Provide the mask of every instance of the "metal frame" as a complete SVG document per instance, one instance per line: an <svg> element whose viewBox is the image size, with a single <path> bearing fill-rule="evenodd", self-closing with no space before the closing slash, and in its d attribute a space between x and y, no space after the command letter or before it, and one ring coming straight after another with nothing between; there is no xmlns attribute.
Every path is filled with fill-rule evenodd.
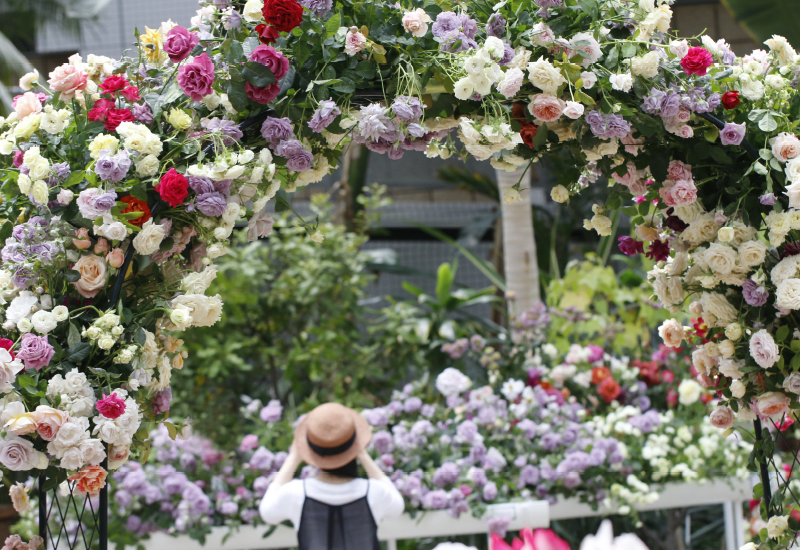
<svg viewBox="0 0 800 550"><path fill-rule="evenodd" d="M91 549L94 542L98 542L100 550L108 550L108 484L99 492L99 502L96 510L92 502L92 498L86 495L81 504L74 492L75 482L66 481L70 492L65 496L59 494L60 490L59 484L49 490L43 489L48 478L43 472L39 476L38 487L39 509L39 536L43 539L45 548L51 543L49 547L57 549L62 548L61 543L65 541L69 550L75 550L79 548ZM70 537L67 527L67 521L71 511L77 516L78 524L74 536ZM51 499L48 504L48 493Z"/></svg>

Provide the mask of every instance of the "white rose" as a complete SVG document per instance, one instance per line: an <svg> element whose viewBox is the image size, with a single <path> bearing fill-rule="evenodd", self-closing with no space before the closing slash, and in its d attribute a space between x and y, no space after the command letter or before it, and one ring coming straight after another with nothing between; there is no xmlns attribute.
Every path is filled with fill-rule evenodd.
<svg viewBox="0 0 800 550"><path fill-rule="evenodd" d="M159 170L159 160L155 155L150 154L141 158L135 162L136 172L139 177L150 177L156 175Z"/></svg>
<svg viewBox="0 0 800 550"><path fill-rule="evenodd" d="M48 201L49 187L44 181L40 180L36 180L33 184L31 190L31 195L34 201L35 202L40 205L46 205Z"/></svg>
<svg viewBox="0 0 800 550"><path fill-rule="evenodd" d="M103 336L98 339L97 343L100 348L104 350L109 350L114 346L115 342L113 338L109 336Z"/></svg>
<svg viewBox="0 0 800 550"><path fill-rule="evenodd" d="M746 386L739 380L732 380L730 387L731 393L733 397L740 398L744 396L746 391Z"/></svg>
<svg viewBox="0 0 800 550"><path fill-rule="evenodd" d="M248 0L244 7L243 12L243 16L246 21L251 22L258 22L263 21L264 17L262 11L261 11L264 6L263 0Z"/></svg>
<svg viewBox="0 0 800 550"><path fill-rule="evenodd" d="M29 194L31 189L32 183L31 179L25 174L21 174L18 176L17 183L18 187L21 193L25 195Z"/></svg>
<svg viewBox="0 0 800 550"><path fill-rule="evenodd" d="M567 81L559 70L552 65L549 60L542 57L536 61L528 63L529 80L537 87L547 94L555 95L559 87Z"/></svg>
<svg viewBox="0 0 800 550"><path fill-rule="evenodd" d="M681 59L688 53L689 47L687 40L681 40L679 41L671 41L669 45L670 54L671 53Z"/></svg>
<svg viewBox="0 0 800 550"><path fill-rule="evenodd" d="M181 281L181 290L188 294L204 294L205 292L217 275L217 270L216 266L212 265L206 267L203 272L187 274Z"/></svg>
<svg viewBox="0 0 800 550"><path fill-rule="evenodd" d="M74 194L73 192L67 189L63 189L59 191L57 196L57 200L61 205L66 206L70 204L73 198Z"/></svg>
<svg viewBox="0 0 800 550"><path fill-rule="evenodd" d="M800 279L794 278L789 278L778 285L776 292L776 306L787 309L794 310L800 309Z"/></svg>
<svg viewBox="0 0 800 550"><path fill-rule="evenodd" d="M800 157L789 160L786 164L785 171L787 179L793 183L797 183L800 182Z"/></svg>
<svg viewBox="0 0 800 550"><path fill-rule="evenodd" d="M6 311L6 320L16 325L19 320L25 317L29 317L32 313L32 309L38 302L38 298L29 291L22 291L17 297L13 299Z"/></svg>
<svg viewBox="0 0 800 550"><path fill-rule="evenodd" d="M582 88L587 89L591 89L597 81L597 76L593 72L585 71L581 73Z"/></svg>
<svg viewBox="0 0 800 550"><path fill-rule="evenodd" d="M725 329L725 336L729 339L735 341L741 338L742 334L742 327L737 323L730 323Z"/></svg>
<svg viewBox="0 0 800 550"><path fill-rule="evenodd" d="M468 390L472 384L471 380L465 375L456 369L448 366L443 372L439 374L436 380L435 385L438 391L446 397L458 395Z"/></svg>
<svg viewBox="0 0 800 550"><path fill-rule="evenodd" d="M31 319L32 325L35 330L41 334L46 335L51 331L56 328L57 322L53 313L43 310L35 312Z"/></svg>
<svg viewBox="0 0 800 550"><path fill-rule="evenodd" d="M769 537L775 539L781 536L784 532L788 526L788 522L789 516L772 516L767 523L767 531Z"/></svg>
<svg viewBox="0 0 800 550"><path fill-rule="evenodd" d="M612 88L620 91L627 92L631 90L633 83L633 79L630 73L623 73L619 74L614 74L610 76L609 80L612 84Z"/></svg>
<svg viewBox="0 0 800 550"><path fill-rule="evenodd" d="M165 237L164 227L159 224L154 224L152 219L146 222L142 227L142 231L133 239L133 244L136 250L140 255L147 256L152 254L159 250L161 243Z"/></svg>
<svg viewBox="0 0 800 550"><path fill-rule="evenodd" d="M631 58L631 73L634 75L640 75L646 78L654 78L658 73L660 58L657 51L650 51L650 52L642 56Z"/></svg>
<svg viewBox="0 0 800 550"><path fill-rule="evenodd" d="M766 258L767 246L760 241L749 241L739 245L738 249L739 257L739 262L746 267L753 267L761 265Z"/></svg>
<svg viewBox="0 0 800 550"><path fill-rule="evenodd" d="M95 233L114 241L121 241L127 237L127 229L125 225L116 221L109 224L103 224L100 226L95 226Z"/></svg>
<svg viewBox="0 0 800 550"><path fill-rule="evenodd" d="M741 86L740 84L742 95L747 99L753 101L759 100L763 97L765 90L763 85L759 80L752 78L744 74L740 80Z"/></svg>
<svg viewBox="0 0 800 550"><path fill-rule="evenodd" d="M184 330L190 326L191 326L193 320L191 315L191 311L188 307L179 304L170 312L170 321L176 326L178 330Z"/></svg>
<svg viewBox="0 0 800 550"><path fill-rule="evenodd" d="M61 322L66 321L69 317L69 311L67 307L62 305L60 305L53 308L52 313L54 317L57 322Z"/></svg>
<svg viewBox="0 0 800 550"><path fill-rule="evenodd" d="M569 192L565 186L561 185L556 185L551 191L551 197L554 201L558 203L562 203L566 202L569 198Z"/></svg>
<svg viewBox="0 0 800 550"><path fill-rule="evenodd" d="M679 401L683 406L688 406L696 402L700 397L702 393L702 386L696 381L688 379L683 379L678 388Z"/></svg>

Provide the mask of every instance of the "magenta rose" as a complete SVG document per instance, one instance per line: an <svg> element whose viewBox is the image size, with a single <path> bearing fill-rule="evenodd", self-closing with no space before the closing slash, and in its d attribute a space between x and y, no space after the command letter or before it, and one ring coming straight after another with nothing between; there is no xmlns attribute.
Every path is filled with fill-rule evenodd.
<svg viewBox="0 0 800 550"><path fill-rule="evenodd" d="M46 336L42 337L37 336L31 333L27 333L22 336L20 344L20 349L17 353L17 358L23 361L26 369L34 369L38 371L43 367L48 365L54 354L54 348L50 345Z"/></svg>
<svg viewBox="0 0 800 550"><path fill-rule="evenodd" d="M177 80L180 87L184 93L194 101L200 101L204 97L211 94L213 90L212 86L214 81L215 72L215 68L213 63L205 52L195 58L190 62L182 66L179 70Z"/></svg>
<svg viewBox="0 0 800 550"><path fill-rule="evenodd" d="M126 409L125 401L119 397L116 393L106 396L104 393L102 399L97 401L95 406L97 410L102 416L113 420L118 418L123 415Z"/></svg>
<svg viewBox="0 0 800 550"><path fill-rule="evenodd" d="M709 67L713 64L713 56L704 47L694 47L689 48L688 52L681 60L681 65L687 75L696 74L699 76L705 76Z"/></svg>
<svg viewBox="0 0 800 550"><path fill-rule="evenodd" d="M280 84L276 82L265 87L258 87L254 86L249 83L245 83L245 90L249 98L258 103L263 104L267 104L274 100L280 94Z"/></svg>
<svg viewBox="0 0 800 550"><path fill-rule="evenodd" d="M269 68L277 80L281 80L288 72L290 65L289 60L280 52L271 46L264 45L260 45L253 50L249 57L250 61L255 61Z"/></svg>
<svg viewBox="0 0 800 550"><path fill-rule="evenodd" d="M187 58L193 50L199 43L199 35L195 32L191 32L181 26L175 25L167 34L163 48L169 57L174 62L180 62Z"/></svg>

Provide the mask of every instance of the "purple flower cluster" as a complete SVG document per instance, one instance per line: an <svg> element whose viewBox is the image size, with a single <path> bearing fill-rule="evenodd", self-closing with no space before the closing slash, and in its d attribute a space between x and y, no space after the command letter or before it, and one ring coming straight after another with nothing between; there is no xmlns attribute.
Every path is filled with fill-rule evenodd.
<svg viewBox="0 0 800 550"><path fill-rule="evenodd" d="M312 153L305 149L299 140L287 140L280 142L276 150L276 155L286 158L286 167L293 171L298 172L307 170L311 168L313 161L313 157Z"/></svg>
<svg viewBox="0 0 800 550"><path fill-rule="evenodd" d="M300 4L316 15L319 18L323 18L332 8L333 0L300 0Z"/></svg>
<svg viewBox="0 0 800 550"><path fill-rule="evenodd" d="M5 245L0 252L0 257L5 268L12 273L12 282L19 288L26 288L39 278L40 274L34 271L31 266L37 263L43 266L49 265L64 251L63 240L46 219L35 215L25 223L19 224L13 228L11 237L7 239Z"/></svg>
<svg viewBox="0 0 800 550"><path fill-rule="evenodd" d="M242 138L243 133L239 127L232 121L219 118L209 118L201 121L201 126L205 129L207 134L214 136L218 136L223 146L229 147Z"/></svg>
<svg viewBox="0 0 800 550"><path fill-rule="evenodd" d="M312 131L319 133L330 125L341 113L341 112L335 102L329 99L321 101L308 124Z"/></svg>
<svg viewBox="0 0 800 550"><path fill-rule="evenodd" d="M610 139L614 137L623 138L629 134L631 130L631 124L620 115L611 113L606 115L597 110L592 110L584 117L594 135L601 138Z"/></svg>
<svg viewBox="0 0 800 550"><path fill-rule="evenodd" d="M197 194L194 203L194 207L204 215L211 217L219 217L226 211L227 205L227 198L229 194L231 181L229 180L213 181L208 178L190 176L188 180L190 188Z"/></svg>
<svg viewBox="0 0 800 550"><path fill-rule="evenodd" d="M109 155L108 151L102 150L94 168L96 174L103 180L113 183L119 183L126 175L132 163L127 150L123 150L114 155Z"/></svg>
<svg viewBox="0 0 800 550"><path fill-rule="evenodd" d="M273 150L279 145L281 141L294 139L294 135L290 118L279 118L267 117L261 127L261 134Z"/></svg>
<svg viewBox="0 0 800 550"><path fill-rule="evenodd" d="M476 21L465 14L457 14L453 12L442 12L437 15L436 21L432 24L432 31L433 35L440 44L440 49L453 52L477 48L477 44L474 39L477 29L477 25Z"/></svg>

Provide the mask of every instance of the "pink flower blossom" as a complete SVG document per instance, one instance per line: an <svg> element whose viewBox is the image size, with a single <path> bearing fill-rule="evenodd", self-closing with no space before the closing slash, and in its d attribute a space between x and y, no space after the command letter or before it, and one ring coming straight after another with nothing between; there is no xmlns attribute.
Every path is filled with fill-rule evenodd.
<svg viewBox="0 0 800 550"><path fill-rule="evenodd" d="M107 396L104 394L102 399L96 402L96 408L101 415L112 420L118 418L123 415L126 409L125 401L114 393Z"/></svg>

